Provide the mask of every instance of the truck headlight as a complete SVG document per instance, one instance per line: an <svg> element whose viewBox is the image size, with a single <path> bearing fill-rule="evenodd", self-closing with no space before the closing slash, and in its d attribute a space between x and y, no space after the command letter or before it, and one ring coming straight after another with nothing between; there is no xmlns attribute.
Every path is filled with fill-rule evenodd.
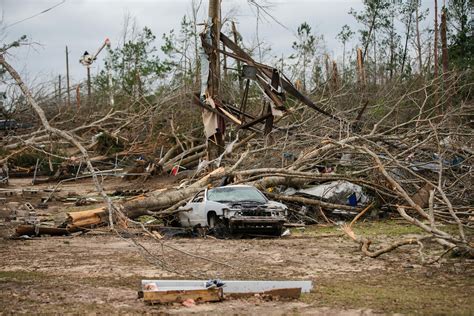
<svg viewBox="0 0 474 316"><path fill-rule="evenodd" d="M222 210L224 218L225 217L227 217L229 213L229 209L227 208L223 208Z"/></svg>

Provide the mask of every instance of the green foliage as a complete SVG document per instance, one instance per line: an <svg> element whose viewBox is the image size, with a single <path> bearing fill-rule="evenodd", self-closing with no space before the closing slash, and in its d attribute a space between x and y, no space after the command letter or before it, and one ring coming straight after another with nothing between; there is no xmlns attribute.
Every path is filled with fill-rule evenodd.
<svg viewBox="0 0 474 316"><path fill-rule="evenodd" d="M174 80L179 81L191 79L195 73L196 65L198 63L197 48L195 41L198 41L198 35L195 30L192 21L185 16L182 17L179 33L176 33L173 29L168 33L163 34L162 37L164 43L161 47L161 49L168 58L174 69ZM194 52L191 51L193 47L194 45Z"/></svg>
<svg viewBox="0 0 474 316"><path fill-rule="evenodd" d="M18 167L28 168L35 167L38 159L39 162L38 166L39 170L49 170L49 156L41 152L35 151L25 151L9 158L9 162ZM64 161L58 157L52 156L51 161L54 167L62 163ZM53 153L63 157L64 155L60 150L53 150Z"/></svg>
<svg viewBox="0 0 474 316"><path fill-rule="evenodd" d="M471 0L449 0L447 11L449 44L448 51L450 62L458 69L472 68L474 65L474 21L469 13L473 10L473 5Z"/></svg>
<svg viewBox="0 0 474 316"><path fill-rule="evenodd" d="M158 51L153 43L156 38L150 29L145 27L134 40L130 40L123 44L123 46L109 51L111 57L106 64L106 69L110 69L115 84L120 86L122 92L128 95L142 95L150 91L159 78L163 78L171 68L167 61L161 61L158 55ZM109 89L108 84L107 70L102 70L99 75L95 78L95 83L98 89L105 92Z"/></svg>
<svg viewBox="0 0 474 316"><path fill-rule="evenodd" d="M306 54L306 55L315 53L316 40L315 36L311 32L311 28L307 22L303 22L297 29L298 39L297 41L293 42L292 48L297 52L302 55Z"/></svg>
<svg viewBox="0 0 474 316"><path fill-rule="evenodd" d="M342 28L340 32L337 34L336 38L340 40L343 45L345 45L353 36L355 34L346 23Z"/></svg>
<svg viewBox="0 0 474 316"><path fill-rule="evenodd" d="M298 40L293 42L292 47L296 55L289 56L292 58L296 58L297 62L295 66L298 74L299 79L301 80L303 85L303 89L306 89L306 84L307 70L309 65L314 58L316 51L316 47L318 38L312 34L312 28L307 22L303 22L297 29Z"/></svg>
<svg viewBox="0 0 474 316"><path fill-rule="evenodd" d="M113 154L121 151L124 150L124 145L122 141L118 138L113 136L106 133L101 133L101 135L97 137L97 144L95 149L98 153L102 154L107 155Z"/></svg>
<svg viewBox="0 0 474 316"><path fill-rule="evenodd" d="M388 17L388 10L391 6L391 1L387 0L363 0L364 10L359 12L351 8L349 12L356 20L356 21L364 26L360 31L359 29L361 43L366 48L373 39L373 34L379 29L383 27L388 27L390 23Z"/></svg>

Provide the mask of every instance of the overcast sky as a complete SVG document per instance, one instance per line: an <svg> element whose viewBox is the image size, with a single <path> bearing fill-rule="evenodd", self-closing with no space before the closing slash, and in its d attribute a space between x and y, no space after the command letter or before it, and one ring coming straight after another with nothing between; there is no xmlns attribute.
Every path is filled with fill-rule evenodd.
<svg viewBox="0 0 474 316"><path fill-rule="evenodd" d="M16 48L13 52L11 63L30 81L40 80L55 77L59 74L65 74L65 45L69 46L71 74L73 81L81 80L85 75L85 68L77 62L85 49L93 53L106 37L110 37L113 47L119 39L123 25L124 15L128 13L137 20L139 27L149 26L157 37L156 47L160 47L162 43L161 35L179 27L182 16L191 12L191 0L68 0L52 10L21 23L8 27L11 24L34 15L61 2L63 0L0 0L1 8L3 12L3 24L6 28L3 41L8 42L18 38L25 33L31 41L39 44L31 47ZM335 38L343 25L348 24L354 31L357 26L352 16L347 13L352 8L358 10L362 9L362 0L269 0L274 5L269 12L290 31L272 21L262 21L259 25L259 37L271 45L273 55L287 54L291 52L291 44L295 39L294 34L296 29L302 22L307 21L316 33L324 35L329 52L337 57L342 51L341 45ZM237 21L239 30L247 42L255 41L256 27L255 10L249 6L247 0L223 0L222 8L224 17L231 12ZM200 18L204 19L207 14L207 0L203 0ZM93 69L94 73L102 64L103 60L100 56Z"/></svg>

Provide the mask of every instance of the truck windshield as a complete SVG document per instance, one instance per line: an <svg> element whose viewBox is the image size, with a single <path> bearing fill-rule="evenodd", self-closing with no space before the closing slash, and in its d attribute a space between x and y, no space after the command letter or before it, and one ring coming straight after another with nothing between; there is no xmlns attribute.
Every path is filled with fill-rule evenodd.
<svg viewBox="0 0 474 316"><path fill-rule="evenodd" d="M220 187L218 188L210 189L207 194L208 196L208 200L222 203L229 202L244 202L249 201L253 202L266 203L267 201L263 194L255 188L247 187Z"/></svg>

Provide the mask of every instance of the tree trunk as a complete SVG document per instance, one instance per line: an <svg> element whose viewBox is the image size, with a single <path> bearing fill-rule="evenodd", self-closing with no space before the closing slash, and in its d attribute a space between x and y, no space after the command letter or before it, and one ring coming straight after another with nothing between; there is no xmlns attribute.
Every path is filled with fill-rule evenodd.
<svg viewBox="0 0 474 316"><path fill-rule="evenodd" d="M66 46L66 80L67 98L67 105L70 106L71 104L70 89L70 85L69 68L69 55L68 46Z"/></svg>
<svg viewBox="0 0 474 316"><path fill-rule="evenodd" d="M377 50L376 33L374 29L374 35L373 33L374 41L374 85L378 84L377 83L377 55L376 48Z"/></svg>
<svg viewBox="0 0 474 316"><path fill-rule="evenodd" d="M342 65L343 63L342 68L342 79L344 85L345 79L345 74L346 76L345 67L345 41L343 44L343 60Z"/></svg>
<svg viewBox="0 0 474 316"><path fill-rule="evenodd" d="M434 11L435 16L434 37L434 78L437 78L439 73L438 66L438 19L438 7L437 0L434 0L435 6L435 13Z"/></svg>
<svg viewBox="0 0 474 316"><path fill-rule="evenodd" d="M422 75L423 69L422 59L421 52L421 43L420 39L419 22L419 1L417 0L416 9L416 36L417 46L418 56L419 70L419 74Z"/></svg>
<svg viewBox="0 0 474 316"><path fill-rule="evenodd" d="M362 50L359 48L357 48L357 59L358 77L359 83L361 86L365 86L366 82L366 77L365 73L363 57Z"/></svg>
<svg viewBox="0 0 474 316"><path fill-rule="evenodd" d="M403 75L405 65L406 61L407 53L408 42L410 34L410 30L412 19L412 14L410 14L410 15L407 27L405 42L404 47L402 62L401 69L401 75ZM417 25L418 27L418 24Z"/></svg>
<svg viewBox="0 0 474 316"><path fill-rule="evenodd" d="M337 64L335 60L333 60L332 69L332 80L333 90L336 91L338 90L340 85L339 86L340 81L337 66Z"/></svg>
<svg viewBox="0 0 474 316"><path fill-rule="evenodd" d="M441 19L441 32L442 54L443 77L443 85L445 90L447 90L449 85L449 67L448 58L447 35L447 28L446 7L443 6L442 10ZM449 92L446 96L447 100L446 101L446 105L449 109L451 105L450 103Z"/></svg>
<svg viewBox="0 0 474 316"><path fill-rule="evenodd" d="M194 1L192 1L192 5L193 29L194 44L195 64L195 72L194 77L195 79L195 83L199 83L200 77L200 65L199 50L198 46L199 36L197 29L197 12L199 8L196 5Z"/></svg>
<svg viewBox="0 0 474 316"><path fill-rule="evenodd" d="M243 80L241 74L241 64L240 60L236 60L237 70L238 74L239 90L242 94L243 90ZM232 21L232 28L233 38L235 43L238 44L238 34L235 23L236 22Z"/></svg>
<svg viewBox="0 0 474 316"><path fill-rule="evenodd" d="M390 81L393 77L394 65L394 60L395 54L394 49L395 51L394 45L394 41L393 43L395 31L394 30L394 18L392 14L391 24L390 35L390 64L389 75ZM409 26L408 28L407 35L407 40L408 38L409 30ZM410 17L410 23L411 21L411 15ZM402 68L402 73L403 71L403 66Z"/></svg>
<svg viewBox="0 0 474 316"><path fill-rule="evenodd" d="M212 24L211 27L212 47L219 47L220 41L220 0L209 0L209 18ZM210 74L209 91L212 97L216 97L219 93L220 77L220 55L217 50L213 49L210 58Z"/></svg>
<svg viewBox="0 0 474 316"><path fill-rule="evenodd" d="M375 24L377 16L377 10L372 17L371 25L370 25L367 37L367 40L365 44L363 53L362 58L362 60L366 60L365 59L370 41L372 33L375 27Z"/></svg>
<svg viewBox="0 0 474 316"><path fill-rule="evenodd" d="M442 54L442 62L444 78L445 82L448 75L449 69L448 58L447 37L447 27L446 12L446 8L444 7L442 8L441 21L441 32Z"/></svg>
<svg viewBox="0 0 474 316"><path fill-rule="evenodd" d="M190 197L198 192L214 180L223 177L225 174L225 169L221 167L215 170L190 186L186 188L178 190L162 191L158 191L152 192L150 196L138 198L124 203L124 212L128 217L133 218L148 214L151 210L162 209L168 207L185 199Z"/></svg>
<svg viewBox="0 0 474 316"><path fill-rule="evenodd" d="M220 53L215 49L213 49L209 57L210 67L210 73L208 85L208 90L211 98L215 98L219 95L220 81ZM218 48L220 45L220 10L221 0L209 0L209 18L212 23L211 30L212 46ZM214 160L223 152L224 146L223 131L218 131L208 139L208 160ZM222 117L217 117L218 121L223 121ZM226 124L222 122L218 125Z"/></svg>

